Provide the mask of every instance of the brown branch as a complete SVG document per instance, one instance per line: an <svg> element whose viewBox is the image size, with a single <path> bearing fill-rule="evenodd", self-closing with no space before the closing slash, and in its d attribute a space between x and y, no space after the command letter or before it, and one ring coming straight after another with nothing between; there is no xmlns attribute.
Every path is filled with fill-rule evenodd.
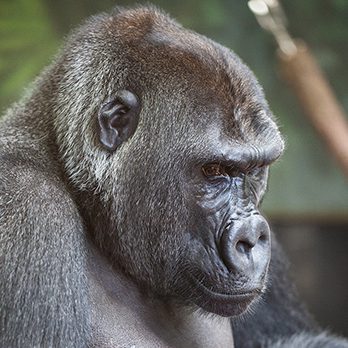
<svg viewBox="0 0 348 348"><path fill-rule="evenodd" d="M295 93L302 107L316 130L325 142L331 152L335 157L348 178L348 122L343 109L336 99L332 90L318 65L305 44L297 42L296 45L298 49L295 54L289 55L279 52L279 57L283 74Z"/></svg>

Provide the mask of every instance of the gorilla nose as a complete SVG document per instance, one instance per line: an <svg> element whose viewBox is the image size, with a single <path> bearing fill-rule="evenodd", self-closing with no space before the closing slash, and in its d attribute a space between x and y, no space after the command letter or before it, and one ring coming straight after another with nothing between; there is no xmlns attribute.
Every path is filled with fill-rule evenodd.
<svg viewBox="0 0 348 348"><path fill-rule="evenodd" d="M221 237L220 248L221 256L222 260L229 271L232 272L245 274L253 278L260 276L266 271L270 258L270 229L265 219L262 216L254 215L246 219L233 221L233 223L227 227Z"/></svg>

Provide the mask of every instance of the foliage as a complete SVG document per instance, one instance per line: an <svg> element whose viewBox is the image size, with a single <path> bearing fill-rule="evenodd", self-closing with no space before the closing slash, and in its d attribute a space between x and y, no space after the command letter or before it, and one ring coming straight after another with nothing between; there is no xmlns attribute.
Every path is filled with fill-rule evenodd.
<svg viewBox="0 0 348 348"><path fill-rule="evenodd" d="M49 18L41 1L37 0L25 1L27 0L17 0L15 1L4 1L0 2L0 33L1 37L0 46L0 105L2 108L7 105L11 101L16 99L23 88L41 69L48 62L49 58L55 50L57 45L57 39L54 34L51 27Z"/></svg>

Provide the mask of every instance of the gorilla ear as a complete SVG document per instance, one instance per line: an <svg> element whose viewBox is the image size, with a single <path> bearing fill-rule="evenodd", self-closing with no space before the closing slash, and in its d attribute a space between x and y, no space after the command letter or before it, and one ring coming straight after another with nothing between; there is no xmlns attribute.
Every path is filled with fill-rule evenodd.
<svg viewBox="0 0 348 348"><path fill-rule="evenodd" d="M119 145L129 139L134 133L138 124L140 109L140 103L138 97L133 93L127 90L120 90L103 104L98 114L99 138L100 143L109 151L115 151Z"/></svg>

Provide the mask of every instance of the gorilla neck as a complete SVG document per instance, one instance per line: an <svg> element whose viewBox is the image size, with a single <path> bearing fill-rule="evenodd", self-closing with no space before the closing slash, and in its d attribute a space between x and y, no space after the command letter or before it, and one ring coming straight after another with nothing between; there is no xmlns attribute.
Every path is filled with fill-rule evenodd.
<svg viewBox="0 0 348 348"><path fill-rule="evenodd" d="M90 290L93 336L93 346L100 347L131 347L152 348L156 347L167 348L181 347L233 348L232 328L228 319L202 315L196 312L150 298L138 289L136 285L122 274L115 271L106 260L94 248L89 258L89 274L88 278Z"/></svg>

